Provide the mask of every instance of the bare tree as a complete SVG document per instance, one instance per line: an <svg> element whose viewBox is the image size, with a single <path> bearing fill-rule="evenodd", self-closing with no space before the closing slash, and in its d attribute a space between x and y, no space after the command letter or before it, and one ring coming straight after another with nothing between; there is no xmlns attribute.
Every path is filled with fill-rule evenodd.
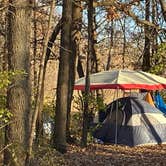
<svg viewBox="0 0 166 166"><path fill-rule="evenodd" d="M70 75L69 75L71 55L71 33L72 13L72 0L63 0L63 5L62 20L61 39L59 66L58 76L57 89L56 105L55 112L55 129L53 138L53 142L56 149L64 154L67 150L66 139L66 121L67 115L69 87L69 80Z"/></svg>
<svg viewBox="0 0 166 166"><path fill-rule="evenodd" d="M72 55L70 59L70 63L69 76L70 76L69 83L68 104L67 115L66 132L67 140L68 142L72 141L72 139L70 135L70 119L71 105L73 92L75 77L76 63L76 59L79 55L80 51L79 52L79 47L81 35L82 17L81 0L74 0L72 6L72 24L71 37L71 41Z"/></svg>
<svg viewBox="0 0 166 166"><path fill-rule="evenodd" d="M94 32L93 25L93 7L93 0L89 0L88 3L88 50L86 66L86 72L85 79L86 77L85 86L85 92L84 94L85 98L83 112L83 125L82 134L81 143L83 147L87 146L87 141L88 125L88 121L89 105L90 88L90 79L89 75L91 70L91 59L93 56L93 50L94 52L93 43L93 30Z"/></svg>
<svg viewBox="0 0 166 166"><path fill-rule="evenodd" d="M51 6L49 17L48 25L47 30L47 34L46 32L44 43L42 56L40 62L40 66L39 70L41 74L39 74L39 84L37 97L40 96L40 102L35 104L37 104L40 105L35 108L39 107L38 108L38 116L36 122L36 141L37 145L39 144L41 139L43 135L43 119L42 115L44 100L44 96L45 78L47 66L47 63L49 59L51 53L51 49L56 38L60 30L61 26L61 20L60 20L55 28L52 33L50 37L49 39L49 37L51 29L51 23L54 10L54 1L52 1Z"/></svg>
<svg viewBox="0 0 166 166"><path fill-rule="evenodd" d="M112 52L110 51L113 49L114 43L114 35L113 37L114 33L114 21L113 20L111 21L110 32L107 33L110 33L110 43L108 57L106 66L106 70L109 70L110 69L111 57Z"/></svg>
<svg viewBox="0 0 166 166"><path fill-rule="evenodd" d="M51 2L51 3L49 19L48 24L47 32L44 39L44 43L42 55L40 62L40 67L39 72L40 72L38 77L39 84L38 86L36 103L34 113L32 120L31 130L30 133L28 141L28 150L26 158L27 163L29 163L31 157L32 151L32 147L34 135L35 130L36 126L36 122L37 118L38 117L40 113L43 108L44 89L44 79L43 75L45 74L44 67L44 58L46 54L47 46L49 38L49 34L51 23L52 15L54 7L54 1Z"/></svg>
<svg viewBox="0 0 166 166"><path fill-rule="evenodd" d="M150 68L150 36L149 38L150 29L148 25L144 25L144 30L145 40L144 47L143 62L142 67L143 71L148 71ZM150 0L146 0L145 3L145 20L148 21L150 20Z"/></svg>

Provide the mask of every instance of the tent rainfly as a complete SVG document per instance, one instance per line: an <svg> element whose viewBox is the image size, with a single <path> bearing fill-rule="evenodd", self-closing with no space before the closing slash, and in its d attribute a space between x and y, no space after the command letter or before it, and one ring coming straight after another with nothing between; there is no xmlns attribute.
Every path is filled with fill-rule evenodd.
<svg viewBox="0 0 166 166"><path fill-rule="evenodd" d="M156 75L141 71L121 70L113 70L111 71L105 71L93 74L90 75L90 88L91 90L102 89L140 89L153 90L166 89L166 78L161 77ZM84 90L85 88L85 77L78 79L75 83L74 89L77 90Z"/></svg>

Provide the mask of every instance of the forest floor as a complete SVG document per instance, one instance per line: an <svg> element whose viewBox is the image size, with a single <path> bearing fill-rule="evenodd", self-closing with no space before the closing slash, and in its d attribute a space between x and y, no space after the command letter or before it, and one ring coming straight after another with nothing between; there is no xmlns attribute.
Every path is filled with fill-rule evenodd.
<svg viewBox="0 0 166 166"><path fill-rule="evenodd" d="M54 150L46 148L44 151L44 149L40 149L40 153L36 153L38 154L35 158L34 163L35 165L48 166L102 166L154 166L166 166L166 145L157 145L149 146L151 145L145 146L129 147L125 146L109 145L91 144L86 148L82 148L78 146L72 145L70 145L67 153L65 154L61 154Z"/></svg>

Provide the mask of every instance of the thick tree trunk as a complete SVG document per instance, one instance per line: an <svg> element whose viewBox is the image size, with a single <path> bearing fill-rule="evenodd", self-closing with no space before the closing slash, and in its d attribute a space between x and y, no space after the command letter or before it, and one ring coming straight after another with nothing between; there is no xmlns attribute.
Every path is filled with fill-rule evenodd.
<svg viewBox="0 0 166 166"><path fill-rule="evenodd" d="M69 83L70 76L69 76L71 52L71 33L72 13L72 0L64 0L63 3L62 21L61 38L60 58L58 75L57 92L56 102L55 119L55 126L54 137L53 139L55 148L62 153L64 153L67 151L66 136L66 125L67 111L68 103Z"/></svg>
<svg viewBox="0 0 166 166"><path fill-rule="evenodd" d="M79 55L79 48L81 33L82 17L81 1L79 0L75 0L74 2L73 0L72 11L72 28L71 35L72 42L71 40L72 46L71 44L72 51L72 55L70 59L69 78L70 76L69 83L68 103L67 114L66 132L67 139L67 142L72 142L72 139L70 135L70 119L71 105L73 93L74 83L75 79L76 65L76 57L80 56Z"/></svg>
<svg viewBox="0 0 166 166"><path fill-rule="evenodd" d="M30 104L30 97L31 93L30 82L30 51L29 49L30 45L30 20L31 16L30 1L24 0L18 0L16 1L10 0L10 3L8 17L8 62L9 70L14 71L20 70L18 71L23 71L26 73L23 75L19 75L15 77L8 89L7 98L7 106L9 110L13 115L12 120L11 118L12 123L11 123L6 127L5 140L6 145L12 144L11 148L6 149L4 155L4 164L13 166L17 165L23 166L25 163L25 159L27 147L28 138L30 123L29 124Z"/></svg>

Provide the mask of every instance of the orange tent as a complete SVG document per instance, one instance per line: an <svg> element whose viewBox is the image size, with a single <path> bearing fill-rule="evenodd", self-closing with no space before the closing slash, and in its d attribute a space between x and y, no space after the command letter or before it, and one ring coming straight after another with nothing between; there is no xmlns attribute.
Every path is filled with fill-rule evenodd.
<svg viewBox="0 0 166 166"><path fill-rule="evenodd" d="M145 101L146 101L150 104L155 107L152 97L150 93L151 92L148 92L145 97Z"/></svg>

